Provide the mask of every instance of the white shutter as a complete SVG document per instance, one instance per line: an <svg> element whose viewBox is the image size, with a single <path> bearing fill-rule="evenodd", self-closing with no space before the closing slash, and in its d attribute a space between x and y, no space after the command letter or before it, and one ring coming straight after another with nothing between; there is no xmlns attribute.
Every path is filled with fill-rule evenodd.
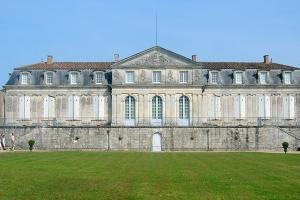
<svg viewBox="0 0 300 200"><path fill-rule="evenodd" d="M74 96L74 117L75 119L79 119L80 115L79 110L80 112L79 103L79 97L78 96Z"/></svg>
<svg viewBox="0 0 300 200"><path fill-rule="evenodd" d="M48 119L49 117L49 99L47 95L45 98L44 96L44 119Z"/></svg>
<svg viewBox="0 0 300 200"><path fill-rule="evenodd" d="M270 114L271 109L270 100L270 96L265 96L265 116L266 118L270 118L271 116L271 112Z"/></svg>
<svg viewBox="0 0 300 200"><path fill-rule="evenodd" d="M234 99L234 114L235 118L240 118L240 96L235 96Z"/></svg>
<svg viewBox="0 0 300 200"><path fill-rule="evenodd" d="M240 116L241 118L245 118L246 116L246 97L244 96L240 96Z"/></svg>
<svg viewBox="0 0 300 200"><path fill-rule="evenodd" d="M49 118L55 118L55 98L53 97L49 97L48 99L48 103L49 107L48 108L48 112Z"/></svg>
<svg viewBox="0 0 300 200"><path fill-rule="evenodd" d="M105 100L103 96L99 97L99 115L100 119L104 119L104 106L105 108L104 104Z"/></svg>
<svg viewBox="0 0 300 200"><path fill-rule="evenodd" d="M211 118L214 119L216 118L216 109L215 100L215 96L212 96L211 99Z"/></svg>
<svg viewBox="0 0 300 200"><path fill-rule="evenodd" d="M288 96L284 96L283 99L283 117L284 119L288 119L289 117L289 110L288 112L289 108L289 100Z"/></svg>
<svg viewBox="0 0 300 200"><path fill-rule="evenodd" d="M70 119L74 119L74 96L69 96L68 99L68 116Z"/></svg>
<svg viewBox="0 0 300 200"><path fill-rule="evenodd" d="M20 96L19 99L19 117L20 119L24 119L25 112L24 111L24 103L25 97L24 96Z"/></svg>
<svg viewBox="0 0 300 200"><path fill-rule="evenodd" d="M259 116L260 118L264 118L266 116L264 115L265 111L264 113L265 107L264 100L264 96L260 96L259 99Z"/></svg>
<svg viewBox="0 0 300 200"><path fill-rule="evenodd" d="M290 119L294 119L295 115L295 100L294 96L289 96L289 117Z"/></svg>
<svg viewBox="0 0 300 200"><path fill-rule="evenodd" d="M25 96L25 110L24 108L25 114L25 119L30 119L30 97L29 96Z"/></svg>
<svg viewBox="0 0 300 200"><path fill-rule="evenodd" d="M93 114L94 118L98 120L99 118L99 96L93 96Z"/></svg>
<svg viewBox="0 0 300 200"><path fill-rule="evenodd" d="M220 97L216 97L216 117L217 119L221 118L221 98Z"/></svg>

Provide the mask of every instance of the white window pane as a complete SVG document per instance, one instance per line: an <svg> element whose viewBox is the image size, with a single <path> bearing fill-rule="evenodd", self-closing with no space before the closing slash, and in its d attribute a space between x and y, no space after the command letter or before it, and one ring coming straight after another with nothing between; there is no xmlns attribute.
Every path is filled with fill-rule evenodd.
<svg viewBox="0 0 300 200"><path fill-rule="evenodd" d="M78 80L78 73L77 72L73 72L69 75L71 75L71 84L77 84Z"/></svg>
<svg viewBox="0 0 300 200"><path fill-rule="evenodd" d="M188 72L186 71L180 71L180 74L179 79L180 83L187 83L188 79Z"/></svg>
<svg viewBox="0 0 300 200"><path fill-rule="evenodd" d="M23 73L25 74L21 74L21 84L25 85L28 84L29 80L29 74L27 73Z"/></svg>
<svg viewBox="0 0 300 200"><path fill-rule="evenodd" d="M53 73L49 72L47 73L46 74L46 84L50 85L53 84Z"/></svg>
<svg viewBox="0 0 300 200"><path fill-rule="evenodd" d="M238 84L242 84L242 72L236 72L235 75L235 83Z"/></svg>
<svg viewBox="0 0 300 200"><path fill-rule="evenodd" d="M126 72L126 83L133 83L134 81L134 72L130 71L131 72Z"/></svg>
<svg viewBox="0 0 300 200"><path fill-rule="evenodd" d="M266 84L267 82L267 72L260 72L260 84Z"/></svg>
<svg viewBox="0 0 300 200"><path fill-rule="evenodd" d="M284 75L284 80L285 84L291 84L291 73L289 72L285 72Z"/></svg>
<svg viewBox="0 0 300 200"><path fill-rule="evenodd" d="M154 71L152 74L152 82L155 83L160 83L161 81L161 72L159 71Z"/></svg>
<svg viewBox="0 0 300 200"><path fill-rule="evenodd" d="M212 72L211 75L212 75L211 80L211 82L215 84L218 83L218 72Z"/></svg>
<svg viewBox="0 0 300 200"><path fill-rule="evenodd" d="M103 75L102 72L96 72L95 75L95 83L97 84L101 84L103 79Z"/></svg>

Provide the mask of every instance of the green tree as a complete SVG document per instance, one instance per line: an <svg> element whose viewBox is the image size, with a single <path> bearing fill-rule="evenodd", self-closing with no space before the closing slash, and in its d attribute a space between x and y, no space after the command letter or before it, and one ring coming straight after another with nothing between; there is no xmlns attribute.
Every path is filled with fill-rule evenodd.
<svg viewBox="0 0 300 200"><path fill-rule="evenodd" d="M35 143L35 140L32 139L28 141L29 149L31 152L33 149L33 147Z"/></svg>
<svg viewBox="0 0 300 200"><path fill-rule="evenodd" d="M286 155L287 152L287 149L289 145L289 143L288 142L284 142L283 141L282 146Z"/></svg>

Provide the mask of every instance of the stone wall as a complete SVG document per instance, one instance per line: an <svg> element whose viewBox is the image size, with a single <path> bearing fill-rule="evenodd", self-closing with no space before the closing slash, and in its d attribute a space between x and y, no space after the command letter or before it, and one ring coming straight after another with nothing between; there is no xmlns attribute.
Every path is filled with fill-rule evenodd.
<svg viewBox="0 0 300 200"><path fill-rule="evenodd" d="M275 150L282 151L281 144L284 140L290 143L290 150L296 150L300 145L300 141L293 136L300 138L299 128L290 128L283 131L275 127L255 127L233 128L181 128L177 127L167 128L116 128L78 127L48 127L14 127L6 128L2 127L0 131L5 134L7 147L10 145L9 137L11 133L16 133L17 149L28 149L27 141L30 139L36 139L36 149L59 150L102 150L123 151L152 151L152 137L154 133L160 133L162 137L162 151L244 151L267 150Z"/></svg>

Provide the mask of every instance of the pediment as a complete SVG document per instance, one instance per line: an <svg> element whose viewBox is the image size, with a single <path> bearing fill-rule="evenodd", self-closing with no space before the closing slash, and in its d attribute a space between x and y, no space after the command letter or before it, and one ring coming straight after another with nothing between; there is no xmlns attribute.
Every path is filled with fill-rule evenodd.
<svg viewBox="0 0 300 200"><path fill-rule="evenodd" d="M129 57L122 60L118 63L114 64L114 66L149 66L147 67L154 66L186 66L197 65L197 63L188 58L157 46L146 50L142 52Z"/></svg>

